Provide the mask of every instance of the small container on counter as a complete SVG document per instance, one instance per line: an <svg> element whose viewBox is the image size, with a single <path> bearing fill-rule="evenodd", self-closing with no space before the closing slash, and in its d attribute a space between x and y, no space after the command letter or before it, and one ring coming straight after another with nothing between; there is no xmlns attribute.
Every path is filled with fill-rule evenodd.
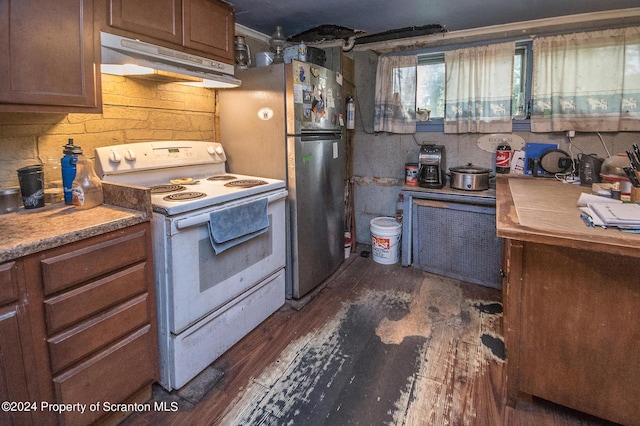
<svg viewBox="0 0 640 426"><path fill-rule="evenodd" d="M418 163L405 163L405 184L408 186L418 186L418 182L419 168Z"/></svg>
<svg viewBox="0 0 640 426"><path fill-rule="evenodd" d="M20 187L20 191L22 195L23 204L25 209L31 209L40 208L45 206L44 191L44 179L43 166L39 164L23 167L17 170Z"/></svg>
<svg viewBox="0 0 640 426"><path fill-rule="evenodd" d="M5 214L17 211L20 205L20 189L17 187L8 188L0 189L0 214Z"/></svg>
<svg viewBox="0 0 640 426"><path fill-rule="evenodd" d="M44 191L45 199L45 204L49 204L62 202L64 198L64 191L62 179L61 162L55 158L49 157L44 164L44 169L45 187Z"/></svg>

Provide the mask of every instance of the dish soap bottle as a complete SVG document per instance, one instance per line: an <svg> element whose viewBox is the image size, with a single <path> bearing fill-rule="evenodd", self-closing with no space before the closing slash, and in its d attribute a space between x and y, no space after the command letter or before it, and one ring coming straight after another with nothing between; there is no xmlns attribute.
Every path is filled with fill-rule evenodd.
<svg viewBox="0 0 640 426"><path fill-rule="evenodd" d="M103 197L101 181L95 172L92 161L81 154L77 156L76 171L76 176L72 185L72 202L75 207L79 209L88 209L94 207L103 203Z"/></svg>

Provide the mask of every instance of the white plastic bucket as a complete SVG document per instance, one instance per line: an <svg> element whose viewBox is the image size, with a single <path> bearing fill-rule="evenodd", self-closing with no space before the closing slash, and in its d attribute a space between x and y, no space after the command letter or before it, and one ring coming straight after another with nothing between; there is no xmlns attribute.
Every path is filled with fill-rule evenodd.
<svg viewBox="0 0 640 426"><path fill-rule="evenodd" d="M399 260L399 246L401 235L401 231L402 225L393 218L389 217L379 217L371 220L370 225L372 241L372 252L374 261L381 264L396 264Z"/></svg>

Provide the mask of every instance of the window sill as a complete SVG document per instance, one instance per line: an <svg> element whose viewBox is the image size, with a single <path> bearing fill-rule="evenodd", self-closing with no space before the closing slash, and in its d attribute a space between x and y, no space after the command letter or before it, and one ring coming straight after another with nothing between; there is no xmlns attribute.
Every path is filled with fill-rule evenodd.
<svg viewBox="0 0 640 426"><path fill-rule="evenodd" d="M427 121L416 122L416 132L437 132L444 133L444 119L434 119Z"/></svg>
<svg viewBox="0 0 640 426"><path fill-rule="evenodd" d="M416 132L437 132L444 133L444 123L443 119L434 119L429 121L419 122L416 123ZM530 132L530 119L525 119L523 120L512 120L512 132Z"/></svg>

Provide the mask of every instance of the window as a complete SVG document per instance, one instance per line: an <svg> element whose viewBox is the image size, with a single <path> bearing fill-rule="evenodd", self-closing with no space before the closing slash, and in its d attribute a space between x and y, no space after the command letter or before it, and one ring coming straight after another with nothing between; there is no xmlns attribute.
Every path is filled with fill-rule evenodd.
<svg viewBox="0 0 640 426"><path fill-rule="evenodd" d="M527 66L527 48L524 46L517 46L514 58L514 69L512 95L512 106L511 110L513 119L522 119L527 118L528 111L527 104L527 92L526 94L527 82L526 74Z"/></svg>
<svg viewBox="0 0 640 426"><path fill-rule="evenodd" d="M410 91L397 99L410 115L407 121L417 131L456 133L488 132L490 126L518 131L547 132L570 130L585 131L638 131L640 127L640 60L640 26L537 37L533 41L521 42L479 43L461 47L452 46L441 51L423 51L413 56L416 75L414 79L397 79L392 82ZM486 65L483 54L490 52L493 47L497 47L494 65ZM393 110L395 98L378 107ZM390 81L390 73L379 73L386 76Z"/></svg>
<svg viewBox="0 0 640 426"><path fill-rule="evenodd" d="M445 113L445 69L444 52L418 55L416 98L416 107L418 111L428 109L430 110L429 122L425 122L425 115L418 114L418 130L425 131L442 131L442 127ZM530 81L531 81L531 42L518 43L514 56L514 68L511 113L515 120L529 119L529 102L531 95ZM518 127L518 123L514 123L514 130Z"/></svg>
<svg viewBox="0 0 640 426"><path fill-rule="evenodd" d="M430 116L431 119L438 118L443 120L445 111L445 66L443 53L429 55L423 55L418 57L416 100L416 107L419 109L427 109L431 111Z"/></svg>

